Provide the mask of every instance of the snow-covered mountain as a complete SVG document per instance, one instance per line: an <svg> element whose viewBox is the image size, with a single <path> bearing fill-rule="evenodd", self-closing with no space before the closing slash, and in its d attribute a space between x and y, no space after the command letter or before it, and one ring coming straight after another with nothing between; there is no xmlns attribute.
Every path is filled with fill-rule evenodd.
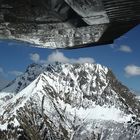
<svg viewBox="0 0 140 140"><path fill-rule="evenodd" d="M24 74L13 81L5 88L1 90L0 97L0 128L3 132L0 132L0 139L5 138L5 133L10 135L6 135L7 139L11 139L15 136L18 139L45 140L47 139L52 140L99 140L129 140L127 139L137 140L140 136L139 126L140 126L139 116L140 110L140 103L132 93L116 79L111 70L99 64L65 64L58 63L46 66L42 66L37 64L33 64L29 66Z"/></svg>

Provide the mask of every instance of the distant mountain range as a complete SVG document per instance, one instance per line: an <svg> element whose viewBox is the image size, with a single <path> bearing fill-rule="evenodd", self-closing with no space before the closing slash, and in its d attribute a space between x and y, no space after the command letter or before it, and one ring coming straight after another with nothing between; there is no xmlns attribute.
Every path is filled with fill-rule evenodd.
<svg viewBox="0 0 140 140"><path fill-rule="evenodd" d="M0 79L0 89L4 88L7 84L8 86L8 84L10 81L2 79Z"/></svg>
<svg viewBox="0 0 140 140"><path fill-rule="evenodd" d="M11 140L15 138L19 140L57 140L139 140L140 136L140 122L139 118L140 114L140 103L134 94L131 93L129 89L118 81L110 69L99 64L91 64L87 63L83 64L66 64L57 63L46 66L35 64L29 65L24 74L18 77L3 89L0 93L0 139L6 139Z"/></svg>

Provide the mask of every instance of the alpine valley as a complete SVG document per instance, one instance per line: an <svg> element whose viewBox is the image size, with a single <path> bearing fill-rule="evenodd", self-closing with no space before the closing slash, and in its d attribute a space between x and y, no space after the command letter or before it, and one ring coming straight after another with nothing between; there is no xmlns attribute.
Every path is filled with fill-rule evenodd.
<svg viewBox="0 0 140 140"><path fill-rule="evenodd" d="M134 94L132 94L130 90L119 82L114 75L111 70L106 67L99 64L91 64L87 63L83 64L64 64L56 62L57 63L45 66L37 64L32 64L28 66L24 74L18 77L4 88L0 92L0 140L140 140L140 103Z"/></svg>

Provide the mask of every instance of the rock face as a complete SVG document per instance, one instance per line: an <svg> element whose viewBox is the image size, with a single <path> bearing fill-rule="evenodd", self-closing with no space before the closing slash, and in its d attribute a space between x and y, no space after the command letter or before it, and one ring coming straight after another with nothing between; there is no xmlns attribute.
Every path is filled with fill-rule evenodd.
<svg viewBox="0 0 140 140"><path fill-rule="evenodd" d="M64 0L23 0L0 0L0 39L7 39L23 41L28 42L34 44L39 47L54 48L75 48L82 47L86 46L90 44L95 45L111 43L117 38L135 26L140 23L140 4L139 0L132 1L130 0L121 0L117 2L114 0L110 1L110 0Z"/></svg>
<svg viewBox="0 0 140 140"><path fill-rule="evenodd" d="M130 91L117 80L111 71L107 68L98 64L63 64L57 63L52 65L44 66L33 64L29 66L24 74L16 79L4 89L0 92L0 139L10 139L14 138L18 139L45 140L47 139L52 140L58 140L62 139L67 140L84 140L88 139L93 140L129 140L138 140L140 136L140 123L139 119L140 103Z"/></svg>

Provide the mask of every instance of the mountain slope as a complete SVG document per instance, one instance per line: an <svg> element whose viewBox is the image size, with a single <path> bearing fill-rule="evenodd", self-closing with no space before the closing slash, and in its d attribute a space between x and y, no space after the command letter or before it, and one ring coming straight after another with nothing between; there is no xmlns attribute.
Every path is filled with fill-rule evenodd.
<svg viewBox="0 0 140 140"><path fill-rule="evenodd" d="M10 81L4 79L0 79L0 90L4 88L6 86L7 86Z"/></svg>
<svg viewBox="0 0 140 140"><path fill-rule="evenodd" d="M14 80L9 83L6 87L0 90L0 105L4 103L2 102L4 102L10 99L14 96L19 92L23 90L26 87L40 75L38 74L41 74L44 70L46 68L38 64L32 64L28 66L24 74L18 77Z"/></svg>
<svg viewBox="0 0 140 140"><path fill-rule="evenodd" d="M18 78L10 85L4 89L3 88L1 95L3 100L8 98L3 97L4 92L8 91L10 96L12 94L13 96L4 103L2 102L0 109L0 123L1 121L0 128L4 130L8 128L8 126L16 128L18 132L20 126L27 136L34 140L37 139L43 139L44 134L49 139L69 139L73 140L98 139L102 137L102 140L113 140L121 138L125 140L123 133L126 133L130 138L134 131L124 131L129 128L129 123L135 127L135 122L139 123L138 117L140 108L140 103L130 91L118 81L110 70L105 67L98 64L63 64L57 63L54 65L50 65L46 67L40 66L35 64L28 67L28 71L25 72L25 74ZM18 87L18 82L24 83L28 83L26 87L22 86L14 89L13 87ZM20 132L20 137L24 137L26 135ZM26 74L26 80L23 82L21 77L25 77ZM137 132L135 137L139 136L139 132ZM35 131L37 135L33 138ZM27 80L30 76L32 80ZM10 88L12 89L12 93L10 93ZM31 125L33 127L28 127Z"/></svg>

